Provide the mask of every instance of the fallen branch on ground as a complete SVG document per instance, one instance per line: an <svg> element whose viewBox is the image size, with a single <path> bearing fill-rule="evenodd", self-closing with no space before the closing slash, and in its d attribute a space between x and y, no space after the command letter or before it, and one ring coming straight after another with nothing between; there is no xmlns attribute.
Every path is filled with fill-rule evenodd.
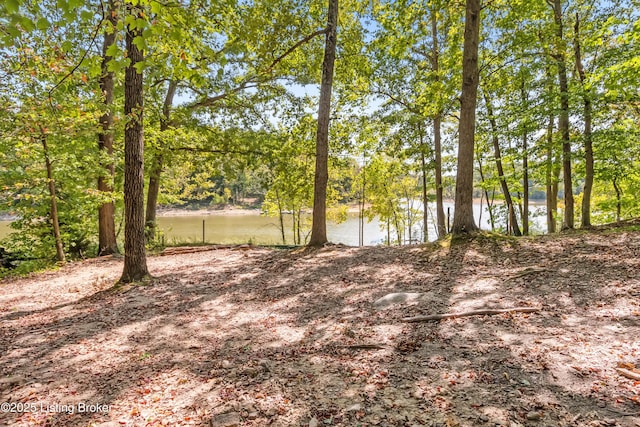
<svg viewBox="0 0 640 427"><path fill-rule="evenodd" d="M402 321L411 323L415 322L436 321L444 319L481 315L495 315L504 313L517 312L530 313L540 311L540 308L530 307L512 307L514 308L498 309L490 309L474 310L466 312L456 313L450 313L430 315L403 318Z"/></svg>
<svg viewBox="0 0 640 427"><path fill-rule="evenodd" d="M546 272L550 272L551 270L547 268L539 267L535 266L537 267L529 267L522 270L516 273L509 277L509 279L521 278L530 274L537 273Z"/></svg>
<svg viewBox="0 0 640 427"><path fill-rule="evenodd" d="M640 381L640 373L635 372L622 368L616 368L616 370L620 375L633 380Z"/></svg>

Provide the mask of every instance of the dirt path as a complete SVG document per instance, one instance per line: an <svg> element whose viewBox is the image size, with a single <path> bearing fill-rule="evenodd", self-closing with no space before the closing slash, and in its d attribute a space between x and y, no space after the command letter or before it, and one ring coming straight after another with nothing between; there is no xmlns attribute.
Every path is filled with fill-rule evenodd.
<svg viewBox="0 0 640 427"><path fill-rule="evenodd" d="M149 258L149 267L156 278L151 284L116 293L107 290L121 274L121 259L105 259L74 263L58 271L0 284L0 402L4 402L0 424L27 426L155 426L160 425L269 426L640 426L640 382L621 376L615 369L620 366L630 371L640 364L640 233L610 232L499 242L484 239L455 247L359 248L331 247L312 252L258 249L209 251ZM542 312L474 316L423 323L404 323L402 317L515 306L541 307ZM374 305L374 301L396 291L411 293L387 298Z"/></svg>

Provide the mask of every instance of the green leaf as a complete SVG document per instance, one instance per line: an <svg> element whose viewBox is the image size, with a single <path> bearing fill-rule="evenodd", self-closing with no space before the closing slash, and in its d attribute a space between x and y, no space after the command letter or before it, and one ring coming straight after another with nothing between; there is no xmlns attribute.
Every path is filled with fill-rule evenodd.
<svg viewBox="0 0 640 427"><path fill-rule="evenodd" d="M87 10L83 10L80 15L82 20L87 21L93 20L92 19L94 14L91 12Z"/></svg>
<svg viewBox="0 0 640 427"><path fill-rule="evenodd" d="M141 61L134 64L134 67L139 74L141 74L146 66L146 65L145 61Z"/></svg>
<svg viewBox="0 0 640 427"><path fill-rule="evenodd" d="M5 6L7 10L8 13L17 13L19 9L20 3L18 0L5 0Z"/></svg>
<svg viewBox="0 0 640 427"><path fill-rule="evenodd" d="M138 36L133 39L133 44L138 47L138 49L142 50L143 51L145 50L147 46L143 37L139 36Z"/></svg>
<svg viewBox="0 0 640 427"><path fill-rule="evenodd" d="M20 24L23 29L27 32L29 32L33 31L36 27L32 20L26 17L22 17L21 21L20 19Z"/></svg>
<svg viewBox="0 0 640 427"><path fill-rule="evenodd" d="M40 18L37 22L36 26L37 26L38 29L43 31L48 29L50 26L50 25L49 21L45 18Z"/></svg>
<svg viewBox="0 0 640 427"><path fill-rule="evenodd" d="M73 44L70 41L66 40L68 41L64 41L61 46L62 50L66 53L70 52L73 48Z"/></svg>
<svg viewBox="0 0 640 427"><path fill-rule="evenodd" d="M65 0L57 0L57 8L61 10L64 13L68 13L69 11L69 5L67 1Z"/></svg>
<svg viewBox="0 0 640 427"><path fill-rule="evenodd" d="M106 56L115 57L118 55L119 51L119 49L116 43L113 43L108 47L106 52Z"/></svg>

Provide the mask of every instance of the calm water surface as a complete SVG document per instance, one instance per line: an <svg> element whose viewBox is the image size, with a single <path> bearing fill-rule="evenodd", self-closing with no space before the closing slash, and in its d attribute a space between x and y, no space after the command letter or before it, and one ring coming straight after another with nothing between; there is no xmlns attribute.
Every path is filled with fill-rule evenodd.
<svg viewBox="0 0 640 427"><path fill-rule="evenodd" d="M264 216L256 211L251 213L233 214L164 216L158 218L159 227L164 234L165 242L169 244L183 242L203 242L203 222L204 220L204 238L207 243L230 244L252 242L256 244L283 244L282 240L278 218ZM331 242L354 246L358 245L358 213L350 213L346 221L339 224L329 222L327 226L328 237ZM369 223L365 222L364 237L364 245L373 245L382 243L386 240L387 232L381 226L380 221L375 220ZM484 208L481 216L480 204L475 204L474 211L477 221L483 229L490 229L489 216ZM291 215L285 215L285 235L287 244L293 244L292 221ZM435 206L430 206L429 217L429 240L435 240L435 230L432 220L432 214L435 210ZM544 216L532 217L536 231L544 231ZM9 227L10 221L0 221L0 239L4 237L11 231ZM542 212L544 208L540 206L534 206L532 214L538 211ZM453 216L453 209L451 204L445 204L445 215L449 207ZM310 229L310 218L305 218L309 223L303 228Z"/></svg>

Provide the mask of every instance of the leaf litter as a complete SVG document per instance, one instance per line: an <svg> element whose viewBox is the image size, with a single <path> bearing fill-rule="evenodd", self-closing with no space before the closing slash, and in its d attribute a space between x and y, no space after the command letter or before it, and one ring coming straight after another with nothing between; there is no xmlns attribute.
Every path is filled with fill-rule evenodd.
<svg viewBox="0 0 640 427"><path fill-rule="evenodd" d="M0 412L0 424L20 426L421 426L640 426L640 381L634 380L640 361L640 233L620 229L513 240L479 237L462 244L356 248L332 245L318 250L276 250L254 247L186 251L150 257L148 263L154 278L147 284L118 291L112 287L122 270L122 259L104 258L69 264L59 270L3 282L0 298L0 399L13 410ZM404 323L403 318L491 309L496 315L449 318L427 323ZM509 307L538 307L535 313L496 312ZM102 405L78 414L81 404Z"/></svg>

